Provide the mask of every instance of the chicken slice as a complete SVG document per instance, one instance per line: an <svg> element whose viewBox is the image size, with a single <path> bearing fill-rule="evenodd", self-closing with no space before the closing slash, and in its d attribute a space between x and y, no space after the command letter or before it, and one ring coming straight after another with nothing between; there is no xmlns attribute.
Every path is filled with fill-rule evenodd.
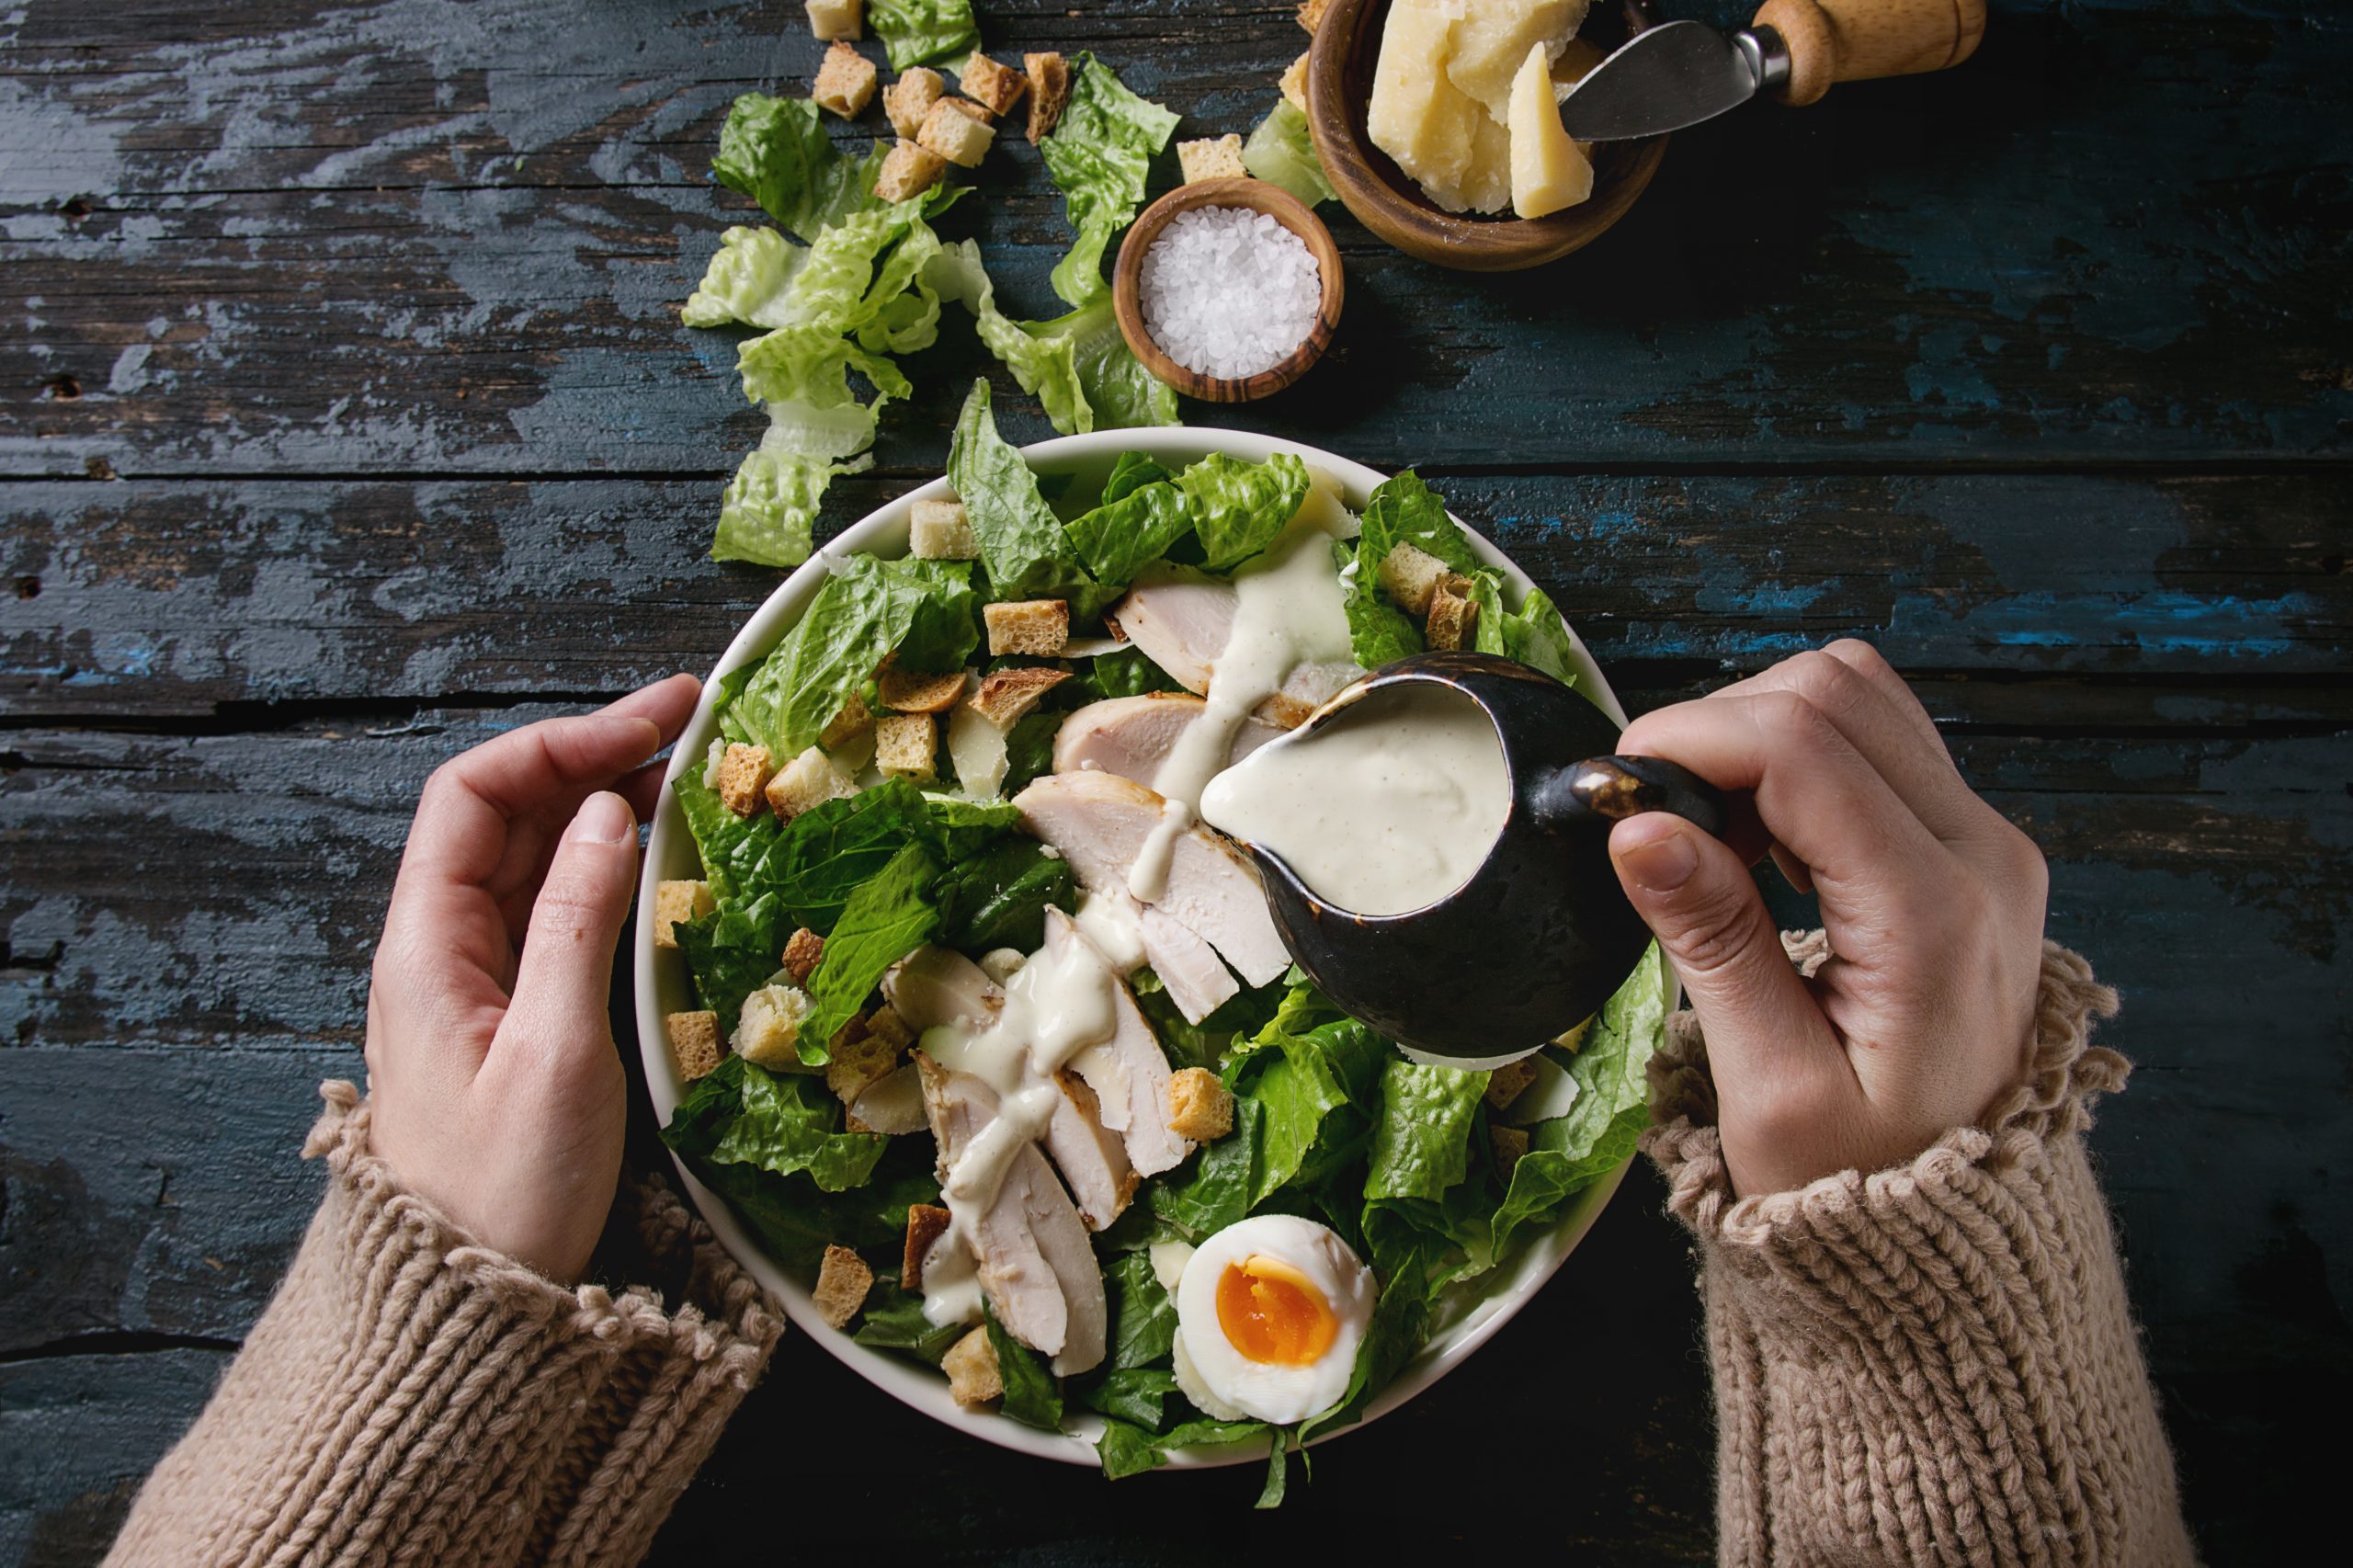
<svg viewBox="0 0 2353 1568"><path fill-rule="evenodd" d="M1139 649L1174 680L1199 696L1208 694L1214 664L1224 651L1238 610L1239 596L1232 583L1190 573L1168 573L1140 579L1106 616ZM1320 662L1302 665L1290 672L1277 693L1257 706L1256 718L1280 730L1292 728L1364 672L1352 663Z"/></svg>
<svg viewBox="0 0 2353 1568"><path fill-rule="evenodd" d="M1176 838L1164 894L1151 905L1211 944L1252 986L1267 983L1287 971L1291 961L1267 908L1257 873L1231 844L1199 827L1191 827ZM1131 780L1099 772L1044 775L1029 785L1014 801L1030 832L1062 854L1082 884L1093 892L1124 892L1131 868L1166 805L1161 795Z"/></svg>
<svg viewBox="0 0 2353 1568"><path fill-rule="evenodd" d="M918 1035L929 1028L949 1025L977 1030L993 1025L1006 1002L1002 990L973 962L952 949L926 944L887 971L880 985L886 998L904 1022Z"/></svg>
<svg viewBox="0 0 2353 1568"><path fill-rule="evenodd" d="M1139 927L1148 962L1188 1022L1198 1024L1241 988L1211 947L1193 931L1154 905L1143 905L1139 915Z"/></svg>
<svg viewBox="0 0 2353 1568"><path fill-rule="evenodd" d="M1046 1133L1045 1147L1061 1173L1088 1230L1098 1232L1108 1226L1126 1207L1140 1179L1130 1162L1122 1139L1105 1128L1097 1094L1077 1074L1066 1072L1055 1075L1063 1097L1055 1108Z"/></svg>
<svg viewBox="0 0 2353 1568"><path fill-rule="evenodd" d="M1171 1169L1191 1152L1195 1144L1169 1130L1167 1091L1170 1070L1164 1051L1126 983L1113 977L1114 1027L1111 1038L1076 1051L1063 1079L1067 1089L1074 1075L1086 1094L1086 1105L1097 1127L1121 1134L1125 1165L1133 1168L1134 1179ZM1072 919L1058 909L1047 911L1046 945L1086 939Z"/></svg>
<svg viewBox="0 0 2353 1568"><path fill-rule="evenodd" d="M1006 1162L1005 1178L971 1233L980 1283L1000 1324L1018 1341L1050 1356L1062 1352L1069 1338L1071 1313L1058 1270L1049 1262L1030 1221L1032 1172L1060 1194L1034 1144L1023 1144ZM977 1076L943 1068L922 1051L913 1055L919 1073L926 1116L938 1146L942 1174L961 1164L998 1121L999 1104L995 1092ZM1071 1225L1085 1237L1084 1226L1065 1196L1063 1200Z"/></svg>
<svg viewBox="0 0 2353 1568"><path fill-rule="evenodd" d="M1207 710L1204 699L1174 693L1104 699L1072 711L1056 734L1052 766L1057 772L1100 771L1150 785L1181 735ZM1284 732L1278 727L1252 718L1238 726L1224 763L1229 767Z"/></svg>

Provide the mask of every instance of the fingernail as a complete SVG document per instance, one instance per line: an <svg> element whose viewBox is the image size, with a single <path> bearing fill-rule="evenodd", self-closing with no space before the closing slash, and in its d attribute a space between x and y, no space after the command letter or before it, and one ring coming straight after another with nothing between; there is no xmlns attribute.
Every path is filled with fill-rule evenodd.
<svg viewBox="0 0 2353 1568"><path fill-rule="evenodd" d="M1671 892L1685 884L1696 870L1697 854L1682 830L1672 829L1654 839L1620 852L1617 860L1635 884L1654 892Z"/></svg>
<svg viewBox="0 0 2353 1568"><path fill-rule="evenodd" d="M609 845L628 844L634 839L636 824L629 806L618 794L599 791L585 801L571 827L567 837L575 842Z"/></svg>

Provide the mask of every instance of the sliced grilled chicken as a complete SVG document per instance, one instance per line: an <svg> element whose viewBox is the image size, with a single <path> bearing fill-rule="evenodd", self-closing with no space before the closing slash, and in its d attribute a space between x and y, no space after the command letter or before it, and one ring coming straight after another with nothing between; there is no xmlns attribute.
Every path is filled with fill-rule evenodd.
<svg viewBox="0 0 2353 1568"><path fill-rule="evenodd" d="M1139 926L1148 962L1188 1022L1198 1024L1241 988L1211 947L1187 926L1154 905L1143 905L1139 915Z"/></svg>
<svg viewBox="0 0 2353 1568"><path fill-rule="evenodd" d="M1132 780L1103 773L1085 772L1041 776L1014 801L1031 832L1063 855L1084 887L1097 892L1124 892L1131 869L1163 812L1164 798ZM1210 943L1251 985L1266 984L1288 970L1290 960L1267 910L1256 872L1229 843L1195 826L1176 838L1165 894L1151 906Z"/></svg>
<svg viewBox="0 0 2353 1568"><path fill-rule="evenodd" d="M1105 699L1072 711L1056 734L1052 763L1056 772L1102 771L1151 786L1161 765L1188 728L1203 714L1207 703L1200 698L1174 693ZM1283 733L1282 729L1252 718L1237 727L1225 764L1230 767Z"/></svg>
<svg viewBox="0 0 2353 1568"><path fill-rule="evenodd" d="M912 1065L901 1065L866 1087L849 1107L849 1115L873 1132L894 1136L914 1133L926 1125L918 1074Z"/></svg>
<svg viewBox="0 0 2353 1568"><path fill-rule="evenodd" d="M1105 1348L1108 1309L1086 1224L1035 1144L1024 1142L1008 1159L995 1199L973 1228L978 1279L1001 1324L1020 1342L1052 1358L1057 1374L1073 1375L1100 1363ZM961 1161L998 1119L996 1094L978 1076L945 1069L922 1051L913 1053L943 1171Z"/></svg>
<svg viewBox="0 0 2353 1568"><path fill-rule="evenodd" d="M953 1024L975 1030L992 1025L1004 1005L1004 993L976 964L952 949L926 944L886 972L880 985L886 998L902 1020L919 1036L926 1028Z"/></svg>
<svg viewBox="0 0 2353 1568"><path fill-rule="evenodd" d="M1063 1098L1056 1107L1047 1131L1045 1147L1062 1175L1088 1230L1099 1232L1108 1226L1126 1207L1140 1179L1129 1158L1122 1139L1104 1127L1097 1095L1084 1079L1072 1072L1056 1074Z"/></svg>
<svg viewBox="0 0 2353 1568"><path fill-rule="evenodd" d="M1074 1075L1087 1093L1087 1106L1097 1127L1119 1133L1124 1148L1124 1165L1133 1168L1135 1178L1173 1169L1195 1146L1168 1129L1167 1086L1170 1072L1165 1055L1125 983L1114 976L1113 988L1115 1025L1111 1039L1079 1050L1063 1077L1067 1088ZM1059 942L1086 940L1074 921L1058 909L1047 911L1046 942L1050 948Z"/></svg>
<svg viewBox="0 0 2353 1568"><path fill-rule="evenodd" d="M1238 594L1232 583L1188 572L1173 571L1139 580L1107 616L1142 652L1172 678L1196 695L1208 694L1214 665L1228 642L1238 608ZM1279 692L1256 708L1256 718L1282 729L1292 728L1363 672L1352 663L1306 664L1290 672Z"/></svg>

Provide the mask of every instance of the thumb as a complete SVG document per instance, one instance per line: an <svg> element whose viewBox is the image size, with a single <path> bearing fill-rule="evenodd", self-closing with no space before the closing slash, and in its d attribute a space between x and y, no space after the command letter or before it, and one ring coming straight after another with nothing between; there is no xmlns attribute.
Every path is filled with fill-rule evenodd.
<svg viewBox="0 0 2353 1568"><path fill-rule="evenodd" d="M1618 822L1610 832L1609 851L1625 892L1673 962L1705 1033L1711 1067L1722 1099L1758 1105L1766 1093L1803 1092L1822 1068L1843 1061L1835 1035L1787 955L1748 869L1728 845L1677 816L1650 812Z"/></svg>
<svg viewBox="0 0 2353 1568"><path fill-rule="evenodd" d="M635 817L620 795L600 791L588 796L563 834L532 907L506 1023L499 1031L502 1045L520 1025L519 1039L530 1040L535 1054L558 1061L592 1045L610 1049L609 994L616 947L629 913L638 864Z"/></svg>

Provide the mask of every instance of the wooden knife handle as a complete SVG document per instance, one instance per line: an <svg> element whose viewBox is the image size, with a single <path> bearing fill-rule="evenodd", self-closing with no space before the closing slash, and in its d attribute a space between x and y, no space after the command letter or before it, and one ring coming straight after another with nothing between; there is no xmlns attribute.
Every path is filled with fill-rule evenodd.
<svg viewBox="0 0 2353 1568"><path fill-rule="evenodd" d="M1787 45L1790 60L1790 76L1777 96L1790 105L1807 105L1822 97L1833 83L1933 72L1960 63L1974 52L1987 23L1984 0L1765 0L1752 25L1776 28Z"/></svg>

